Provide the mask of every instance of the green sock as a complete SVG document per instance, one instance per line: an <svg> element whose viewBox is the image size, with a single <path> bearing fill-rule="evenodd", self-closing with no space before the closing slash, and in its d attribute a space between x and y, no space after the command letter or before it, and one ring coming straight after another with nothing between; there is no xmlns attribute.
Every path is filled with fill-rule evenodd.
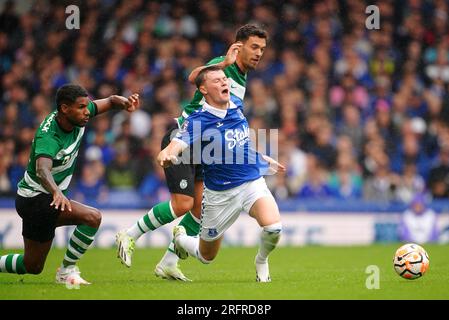
<svg viewBox="0 0 449 320"><path fill-rule="evenodd" d="M0 272L14 273L19 274L25 274L26 272L22 254L10 254L8 255L0 256Z"/></svg>
<svg viewBox="0 0 449 320"><path fill-rule="evenodd" d="M75 229L70 238L67 249L64 259L62 263L63 267L67 267L71 265L75 265L76 263L83 255L87 250L93 241L96 233L98 229L84 225L78 225Z"/></svg>
<svg viewBox="0 0 449 320"><path fill-rule="evenodd" d="M195 236L199 234L200 228L200 222L193 215L190 211L185 214L183 218L178 225L183 226L186 230L187 235L190 236Z"/></svg>
<svg viewBox="0 0 449 320"><path fill-rule="evenodd" d="M141 236L147 232L155 230L161 226L171 222L177 217L174 213L170 202L166 201L158 204L155 206L146 214L135 223L132 227L127 230L127 234L132 237L136 240Z"/></svg>
<svg viewBox="0 0 449 320"><path fill-rule="evenodd" d="M184 226L185 229L188 236L196 236L199 234L200 228L200 221L198 221L198 219L194 217L192 213L189 210L183 217L183 218L178 225ZM168 247L168 251L173 252L174 254L174 249L173 240Z"/></svg>

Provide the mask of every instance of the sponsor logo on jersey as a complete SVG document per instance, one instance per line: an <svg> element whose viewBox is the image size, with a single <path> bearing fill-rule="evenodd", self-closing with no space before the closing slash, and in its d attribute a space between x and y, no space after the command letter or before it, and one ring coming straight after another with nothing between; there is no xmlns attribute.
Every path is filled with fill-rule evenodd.
<svg viewBox="0 0 449 320"><path fill-rule="evenodd" d="M227 144L228 149L232 150L233 149L234 149L238 142L239 146L243 146L249 139L249 129L248 127L244 125L243 130L239 128L227 130L225 134L225 139L228 143Z"/></svg>
<svg viewBox="0 0 449 320"><path fill-rule="evenodd" d="M42 130L44 132L48 132L49 129L51 125L51 123L56 114L57 113L52 113L49 117L45 122L43 125Z"/></svg>

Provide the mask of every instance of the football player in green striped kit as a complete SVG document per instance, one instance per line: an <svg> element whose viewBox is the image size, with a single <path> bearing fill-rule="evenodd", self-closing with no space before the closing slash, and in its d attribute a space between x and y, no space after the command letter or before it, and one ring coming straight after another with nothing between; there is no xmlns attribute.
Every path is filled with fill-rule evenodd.
<svg viewBox="0 0 449 320"><path fill-rule="evenodd" d="M164 169L169 190L171 194L171 201L160 203L155 206L132 226L119 232L116 237L118 249L118 256L123 264L130 268L132 256L135 248L135 241L144 234L172 221L178 217L184 216L180 223L187 231L188 235L193 236L199 234L203 184L202 169L200 164L188 164L182 163ZM222 68L229 81L231 99L235 104L243 103L245 94L247 73L257 67L266 47L268 37L266 31L255 25L250 24L240 27L236 34L236 42L230 46L226 55L212 59L207 65L216 65ZM179 268L177 256L174 252L174 246L172 241L164 256L155 269L156 276L166 279L189 281ZM170 128L162 140L161 149L166 147L176 132L184 123L191 113L199 109L203 104L205 100L201 92L197 90L192 100L184 109L181 116L176 119L176 123ZM199 73L205 66L200 66L193 70L189 76L189 81L193 83Z"/></svg>
<svg viewBox="0 0 449 320"><path fill-rule="evenodd" d="M86 90L79 85L67 84L58 89L56 95L57 110L48 115L36 131L32 144L29 163L23 178L19 183L16 201L16 209L22 220L22 233L24 241L24 254L9 254L0 257L0 272L23 274L38 274L42 271L55 234L55 227L70 225L77 225L70 238L67 249L61 265L56 274L56 283L76 285L89 283L81 277L76 264L92 243L101 221L101 214L98 210L67 198L67 190L74 171L76 161L86 125L90 118L112 109L118 109L134 112L139 106L139 94L133 94L129 98L113 95L107 98L91 101Z"/></svg>

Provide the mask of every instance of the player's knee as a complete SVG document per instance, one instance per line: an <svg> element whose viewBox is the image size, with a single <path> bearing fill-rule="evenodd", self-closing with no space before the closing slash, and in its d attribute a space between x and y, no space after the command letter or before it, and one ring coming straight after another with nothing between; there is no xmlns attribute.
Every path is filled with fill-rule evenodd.
<svg viewBox="0 0 449 320"><path fill-rule="evenodd" d="M263 231L268 233L279 234L282 232L282 223L280 222L276 222L278 223L270 224L272 225L263 226Z"/></svg>
<svg viewBox="0 0 449 320"><path fill-rule="evenodd" d="M279 222L269 225L263 227L263 231L264 237L271 239L273 242L277 242L279 240L282 230L282 223L280 222Z"/></svg>
<svg viewBox="0 0 449 320"><path fill-rule="evenodd" d="M192 197L185 196L187 197L177 197L171 200L172 209L177 216L180 216L191 210L193 208L194 200Z"/></svg>
<svg viewBox="0 0 449 320"><path fill-rule="evenodd" d="M86 220L85 224L89 226L94 228L98 228L100 226L102 218L101 212L97 209L96 208L92 208L86 216Z"/></svg>

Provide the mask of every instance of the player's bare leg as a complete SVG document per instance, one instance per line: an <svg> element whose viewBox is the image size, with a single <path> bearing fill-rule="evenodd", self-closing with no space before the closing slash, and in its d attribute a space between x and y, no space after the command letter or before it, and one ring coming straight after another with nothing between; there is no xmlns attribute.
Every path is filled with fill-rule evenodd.
<svg viewBox="0 0 449 320"><path fill-rule="evenodd" d="M160 277L166 279L172 279L184 281L191 281L181 271L178 264L179 259L174 250L174 242L172 241L163 257L156 267L155 274ZM201 208L203 189L203 181L195 181L194 189L193 208L185 214L179 225L184 226L185 229L188 235L196 236L199 232L199 228L201 212Z"/></svg>
<svg viewBox="0 0 449 320"><path fill-rule="evenodd" d="M170 201L163 202L156 205L147 212L147 213L128 229L122 230L116 235L116 240L118 251L118 257L125 266L131 267L132 261L132 257L135 247L135 243L140 237L146 233L154 230L172 221L183 214L190 209L193 204L193 198L184 194L172 193Z"/></svg>
<svg viewBox="0 0 449 320"><path fill-rule="evenodd" d="M269 254L273 251L279 241L282 228L282 223L281 225L279 210L273 197L262 197L254 203L250 210L250 216L256 219L258 223L262 228L259 249L255 259L256 275L256 281L261 282L270 282L271 280L269 272L268 258Z"/></svg>
<svg viewBox="0 0 449 320"><path fill-rule="evenodd" d="M90 246L99 227L101 222L101 213L97 209L80 203L75 201L71 200L71 204L72 212L66 209L62 211L57 220L57 226L72 225L77 225L69 240L68 247L61 265L56 274L56 281L59 283L82 284L91 284L79 276L81 275L76 265L77 261L81 258Z"/></svg>
<svg viewBox="0 0 449 320"><path fill-rule="evenodd" d="M81 278L74 267L75 263L79 260L93 240L93 237L101 221L101 214L94 208L83 205L71 200L72 211L65 210L60 212L57 222L57 226L70 225L78 225L71 237L65 257L57 276L57 281L65 283L68 276L76 283L83 284L88 283ZM52 240L42 242L29 239L24 236L24 254L11 254L0 257L0 271L5 272L21 274L27 273L32 274L40 274L44 267L47 256L52 244Z"/></svg>
<svg viewBox="0 0 449 320"><path fill-rule="evenodd" d="M0 272L14 273L19 274L40 274L43 270L48 253L51 247L52 241L41 242L28 239L24 237L24 254L11 254L0 256Z"/></svg>
<svg viewBox="0 0 449 320"><path fill-rule="evenodd" d="M43 270L48 253L51 250L52 240L43 243L36 241L28 239L24 237L24 255L23 259L25 268L27 272L25 273L36 274L40 274Z"/></svg>
<svg viewBox="0 0 449 320"><path fill-rule="evenodd" d="M184 227L178 225L173 229L173 233L175 245L175 251L180 259L186 259L190 255L196 258L200 261L205 264L209 264L214 260L217 255L220 248L223 237L222 236L215 240L211 241L206 241L197 237L188 236Z"/></svg>

